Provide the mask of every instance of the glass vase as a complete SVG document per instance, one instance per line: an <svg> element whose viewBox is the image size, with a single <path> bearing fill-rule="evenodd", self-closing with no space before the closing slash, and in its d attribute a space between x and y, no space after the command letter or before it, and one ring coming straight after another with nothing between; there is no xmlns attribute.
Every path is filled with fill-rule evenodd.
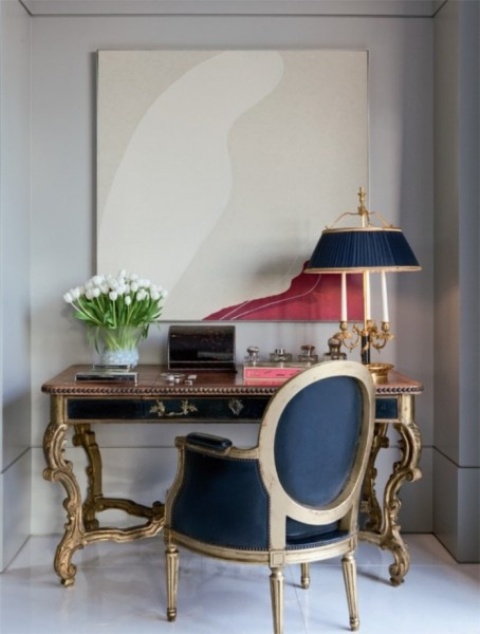
<svg viewBox="0 0 480 634"><path fill-rule="evenodd" d="M140 341L145 335L145 327L121 326L116 328L96 327L90 332L90 336L93 341L99 364L108 366L125 365L131 368L135 367L139 361L139 355L138 346Z"/></svg>

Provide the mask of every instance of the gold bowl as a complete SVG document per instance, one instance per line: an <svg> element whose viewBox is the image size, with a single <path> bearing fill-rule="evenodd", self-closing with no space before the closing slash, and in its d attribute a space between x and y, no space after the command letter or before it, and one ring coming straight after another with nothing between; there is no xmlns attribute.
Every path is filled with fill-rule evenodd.
<svg viewBox="0 0 480 634"><path fill-rule="evenodd" d="M374 383L379 384L388 382L388 372L394 367L393 364L383 363L371 363L366 365L372 376Z"/></svg>

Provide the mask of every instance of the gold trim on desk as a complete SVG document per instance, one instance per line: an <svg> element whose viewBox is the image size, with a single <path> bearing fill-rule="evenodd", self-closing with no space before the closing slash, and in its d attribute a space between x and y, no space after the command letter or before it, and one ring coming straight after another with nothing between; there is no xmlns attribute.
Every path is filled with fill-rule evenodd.
<svg viewBox="0 0 480 634"><path fill-rule="evenodd" d="M54 568L64 585L73 585L77 567L71 562L74 553L88 544L101 541L126 542L158 534L163 528L163 503L156 501L149 507L127 499L105 497L103 493L101 453L92 426L106 422L129 424L144 422L166 424L181 422L198 425L204 422L259 422L270 398L278 389L279 385L245 384L241 372L199 372L194 384L170 384L164 379L165 368L160 366L138 366L138 382L133 385L74 381L76 373L88 370L89 366L74 365L42 385L42 391L50 396L50 422L45 431L43 443L46 466L43 473L46 480L61 483L67 496L63 503L67 516L64 533L56 550ZM388 382L376 385L377 414L373 441L362 498L362 511L366 517L366 523L359 537L391 551L395 561L389 568L391 580L394 585L402 583L410 565L410 556L401 535L398 517L401 505L398 494L404 482L412 482L420 478L421 435L414 416L414 399L424 391L422 384L394 371L389 371ZM377 471L375 465L379 451L388 446L387 430L390 425L398 433L401 459L395 462L379 503L375 488ZM65 459L65 443L70 432L74 447L82 447L87 457L87 492L83 500L72 462ZM144 520L142 524L127 528L101 527L97 515L106 509L117 509Z"/></svg>

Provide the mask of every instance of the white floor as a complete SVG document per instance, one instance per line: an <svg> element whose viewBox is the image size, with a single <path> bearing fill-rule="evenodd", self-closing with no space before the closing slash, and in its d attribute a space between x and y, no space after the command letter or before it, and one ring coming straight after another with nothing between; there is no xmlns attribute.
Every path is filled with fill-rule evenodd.
<svg viewBox="0 0 480 634"><path fill-rule="evenodd" d="M58 537L33 537L27 543L7 571L0 576L0 634L206 634L221 632L232 634L268 634L272 632L267 568L224 564L182 552L177 622L167 623L165 616L165 591L162 539L153 539L124 544L101 544L88 546L73 557L78 569L75 586L62 588L52 568L52 560ZM388 566L391 562L391 555L371 545L361 544L357 553L361 632L371 634L480 634L480 564L457 564L432 535L406 535L413 563L404 584L395 588L388 583ZM340 565L336 562L312 565L312 582L309 590L302 590L298 584L298 568L289 568L286 573L285 604L285 634L349 632L346 602Z"/></svg>

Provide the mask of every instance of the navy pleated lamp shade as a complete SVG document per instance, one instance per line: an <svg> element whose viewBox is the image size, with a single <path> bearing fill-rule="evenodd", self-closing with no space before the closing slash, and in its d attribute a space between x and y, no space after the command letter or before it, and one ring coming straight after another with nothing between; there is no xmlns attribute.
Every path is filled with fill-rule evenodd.
<svg viewBox="0 0 480 634"><path fill-rule="evenodd" d="M305 271L309 273L334 273L347 272L352 273L366 271L417 271L421 268L414 254L401 230L393 226L377 227L369 225L365 227L332 228L324 230L318 242Z"/></svg>

